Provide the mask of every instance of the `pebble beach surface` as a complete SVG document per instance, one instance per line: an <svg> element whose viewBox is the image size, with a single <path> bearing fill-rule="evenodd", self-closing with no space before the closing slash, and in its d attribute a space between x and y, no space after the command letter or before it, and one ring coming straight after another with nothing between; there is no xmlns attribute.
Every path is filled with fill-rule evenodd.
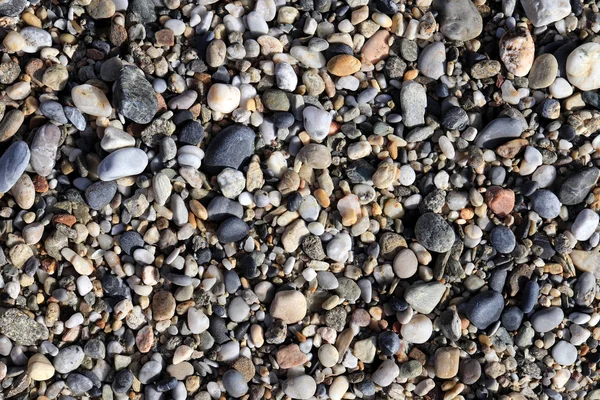
<svg viewBox="0 0 600 400"><path fill-rule="evenodd" d="M61 0L0 0L0 399L202 400L483 399L599 400L600 283L600 10L595 2L584 0Z"/></svg>

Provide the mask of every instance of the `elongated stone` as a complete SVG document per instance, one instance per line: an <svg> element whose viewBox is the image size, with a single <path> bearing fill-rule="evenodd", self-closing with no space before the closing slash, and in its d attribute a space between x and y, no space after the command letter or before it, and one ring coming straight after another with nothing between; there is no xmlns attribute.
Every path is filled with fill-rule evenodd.
<svg viewBox="0 0 600 400"><path fill-rule="evenodd" d="M138 175L144 171L148 163L148 159L145 152L138 148L124 148L116 151L110 154L99 164L97 173L99 178L103 181L110 181L119 179L125 177Z"/></svg>
<svg viewBox="0 0 600 400"><path fill-rule="evenodd" d="M58 127L52 124L46 124L37 130L31 145L31 165L37 174L44 177L50 174L55 165L57 152L61 137L60 131Z"/></svg>
<svg viewBox="0 0 600 400"><path fill-rule="evenodd" d="M83 84L73 88L71 92L71 97L76 107L81 111L87 114L100 117L109 117L112 112L111 104L102 90L89 84Z"/></svg>
<svg viewBox="0 0 600 400"><path fill-rule="evenodd" d="M25 142L21 141L16 141L0 157L0 193L6 193L12 188L23 173L29 162L31 154L29 148Z"/></svg>

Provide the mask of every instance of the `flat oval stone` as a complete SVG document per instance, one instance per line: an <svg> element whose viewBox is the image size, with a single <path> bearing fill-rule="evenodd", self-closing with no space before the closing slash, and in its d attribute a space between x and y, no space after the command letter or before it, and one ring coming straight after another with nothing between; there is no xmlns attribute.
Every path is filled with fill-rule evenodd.
<svg viewBox="0 0 600 400"><path fill-rule="evenodd" d="M217 231L217 236L220 242L225 243L236 242L242 239L247 235L249 231L249 226L241 219L236 217L232 217L222 222Z"/></svg>
<svg viewBox="0 0 600 400"><path fill-rule="evenodd" d="M116 110L126 118L140 124L147 124L152 120L158 109L158 101L156 95L152 86L145 77L143 72L138 68L127 65L122 68L116 81L113 88L113 101Z"/></svg>
<svg viewBox="0 0 600 400"><path fill-rule="evenodd" d="M85 130L87 124L85 119L79 110L76 108L68 106L65 106L63 109L66 116L69 121L80 131Z"/></svg>
<svg viewBox="0 0 600 400"><path fill-rule="evenodd" d="M52 124L47 124L38 129L31 144L31 165L37 174L44 177L50 174L55 165L58 148L61 137L60 131L58 127Z"/></svg>
<svg viewBox="0 0 600 400"><path fill-rule="evenodd" d="M557 342L552 349L552 356L557 363L565 366L572 365L576 362L577 358L577 348L572 344L564 340Z"/></svg>
<svg viewBox="0 0 600 400"><path fill-rule="evenodd" d="M576 172L568 177L567 178L560 187L558 194L561 203L565 205L575 205L583 202L594 186L600 176L600 169L595 167L591 167Z"/></svg>
<svg viewBox="0 0 600 400"><path fill-rule="evenodd" d="M485 329L492 324L500 319L500 317L504 308L504 299L501 294L493 290L489 290L478 294L469 300L467 304L467 310L466 314L471 323L481 330Z"/></svg>
<svg viewBox="0 0 600 400"><path fill-rule="evenodd" d="M6 193L14 186L25 170L30 160L30 149L24 141L16 141L0 156L0 193Z"/></svg>
<svg viewBox="0 0 600 400"><path fill-rule="evenodd" d="M71 97L76 107L81 111L92 116L103 117L109 117L112 112L112 107L106 96L102 90L89 84L83 84L73 88L71 92Z"/></svg>
<svg viewBox="0 0 600 400"><path fill-rule="evenodd" d="M254 153L254 147L255 133L248 127L241 125L233 125L224 129L213 138L206 149L205 156L203 161L202 168L208 172L213 173L218 173L224 168L228 167L236 169Z"/></svg>
<svg viewBox="0 0 600 400"><path fill-rule="evenodd" d="M24 113L20 110L16 109L10 111L5 115L0 124L0 142L6 141L15 135L24 122Z"/></svg>
<svg viewBox="0 0 600 400"><path fill-rule="evenodd" d="M117 185L114 181L106 182L99 181L94 183L87 187L85 191L85 195L86 201L90 208L94 210L99 210L103 209L107 205L108 205L115 195L117 190Z"/></svg>
<svg viewBox="0 0 600 400"><path fill-rule="evenodd" d="M547 25L560 20L568 16L571 11L571 3L567 0L521 0L521 4L527 16L534 26L537 27Z"/></svg>
<svg viewBox="0 0 600 400"><path fill-rule="evenodd" d="M532 315L530 319L532 324L533 329L537 332L543 333L548 332L554 329L559 326L562 322L564 318L564 313L562 309L558 307L549 307L536 312Z"/></svg>
<svg viewBox="0 0 600 400"><path fill-rule="evenodd" d="M98 177L103 181L110 181L119 179L124 177L133 176L140 174L144 171L148 163L148 158L145 152L138 148L126 148L115 151L102 160L98 167Z"/></svg>
<svg viewBox="0 0 600 400"><path fill-rule="evenodd" d="M535 89L547 88L555 81L558 70L558 63L555 57L551 54L542 54L535 59L528 76L530 88Z"/></svg>
<svg viewBox="0 0 600 400"><path fill-rule="evenodd" d="M438 79L445 74L446 68L445 62L446 60L446 52L444 44L440 42L434 42L425 47L419 56L418 63L418 68L424 76L437 80Z"/></svg>

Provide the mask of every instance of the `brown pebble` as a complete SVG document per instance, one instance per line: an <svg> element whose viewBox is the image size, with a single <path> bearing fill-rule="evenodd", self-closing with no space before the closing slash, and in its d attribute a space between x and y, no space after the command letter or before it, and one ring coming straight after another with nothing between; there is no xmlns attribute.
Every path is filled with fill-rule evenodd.
<svg viewBox="0 0 600 400"><path fill-rule="evenodd" d="M504 189L498 186L491 186L486 192L485 199L488 206L497 216L502 218L506 216L511 213L514 207L515 199L515 194L512 190L508 189Z"/></svg>
<svg viewBox="0 0 600 400"><path fill-rule="evenodd" d="M361 67L361 62L353 56L346 54L341 54L335 56L328 61L327 65L327 69L331 74L342 77L351 75L359 71Z"/></svg>

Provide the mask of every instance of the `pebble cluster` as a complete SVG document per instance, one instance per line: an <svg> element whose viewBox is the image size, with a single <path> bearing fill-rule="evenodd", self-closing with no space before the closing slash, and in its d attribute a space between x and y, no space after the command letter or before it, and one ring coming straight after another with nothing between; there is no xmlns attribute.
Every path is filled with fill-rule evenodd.
<svg viewBox="0 0 600 400"><path fill-rule="evenodd" d="M206 400L229 399L543 399L599 399L600 283L600 5L590 0L169 0L0 0L0 369L0 399Z"/></svg>

